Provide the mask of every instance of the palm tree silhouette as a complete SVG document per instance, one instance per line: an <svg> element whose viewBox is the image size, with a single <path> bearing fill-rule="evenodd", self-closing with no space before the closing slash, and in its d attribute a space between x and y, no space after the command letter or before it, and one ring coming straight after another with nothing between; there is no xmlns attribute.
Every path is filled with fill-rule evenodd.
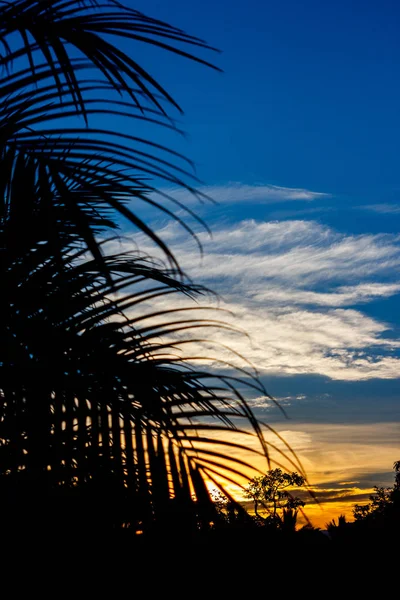
<svg viewBox="0 0 400 600"><path fill-rule="evenodd" d="M185 46L208 49L206 44L182 31L113 1L75 0L18 0L0 5L0 40L3 75L0 87L1 164L0 177L2 207L0 237L2 295L0 299L1 346L0 367L0 492L4 508L3 529L41 527L89 530L128 527L138 532L171 526L194 531L218 519L205 482L232 481L252 466L229 451L244 449L225 436L235 429L235 419L246 419L260 446L252 452L268 456L268 447L256 418L239 391L237 378L195 368L193 360L177 353L177 335L216 325L216 319L196 317L195 307L173 308L152 316L148 303L174 293L194 297L208 292L188 281L168 245L128 205L133 198L162 211L195 235L187 223L169 207L174 200L151 184L157 178L197 194L190 182L189 161L174 151L129 133L136 121L174 129L168 106L179 108L167 91L129 55L108 40L110 36L156 46L208 65L207 61L185 50ZM120 218L126 219L165 254L163 263L136 250L121 254L107 250L107 233L118 228ZM100 116L124 118L124 133L90 125L92 118ZM266 395L261 383L254 377L248 384Z"/></svg>

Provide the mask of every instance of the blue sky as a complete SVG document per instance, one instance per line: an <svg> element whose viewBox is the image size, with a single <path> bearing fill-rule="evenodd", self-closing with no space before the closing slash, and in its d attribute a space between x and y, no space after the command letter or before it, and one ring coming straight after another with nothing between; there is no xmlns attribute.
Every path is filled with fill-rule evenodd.
<svg viewBox="0 0 400 600"><path fill-rule="evenodd" d="M396 202L400 185L397 166L400 90L398 76L399 59L398 20L400 9L396 2L352 2L351 7L343 0L332 2L309 1L263 2L256 0L185 2L177 0L136 2L131 1L133 5L178 24L223 50L214 62L225 71L222 76L166 56L160 62L160 54L146 51L143 57L169 87L186 111L185 127L191 136L190 154L198 166L202 177L209 183L230 181L263 182L327 191L338 196L341 203Z"/></svg>
<svg viewBox="0 0 400 600"><path fill-rule="evenodd" d="M255 411L286 434L296 449L301 448L310 471L321 484L344 478L354 484L353 495L371 488L373 475L388 485L392 484L391 463L399 458L400 390L400 325L398 313L400 286L400 185L399 162L400 104L400 42L398 34L400 7L395 1L323 2L316 0L276 2L256 0L205 0L196 3L179 0L130 0L131 6L180 27L221 49L222 54L202 53L223 70L222 74L148 47L140 49L140 61L164 84L186 112L176 119L188 135L185 139L157 130L157 141L181 151L195 161L201 188L220 204L198 206L185 191L167 189L200 213L213 230L213 240L200 230L206 256L201 260L194 244L177 226L151 215L154 225L175 250L189 274L222 294L224 306L236 312L236 322L249 332L252 343L218 333L217 340L230 343L254 363L271 394L280 399L292 419L285 423L279 413L254 399Z"/></svg>

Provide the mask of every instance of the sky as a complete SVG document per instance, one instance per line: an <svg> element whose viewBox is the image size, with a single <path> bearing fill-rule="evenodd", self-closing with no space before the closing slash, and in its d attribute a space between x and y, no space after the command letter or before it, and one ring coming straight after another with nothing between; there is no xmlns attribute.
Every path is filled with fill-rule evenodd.
<svg viewBox="0 0 400 600"><path fill-rule="evenodd" d="M194 241L180 226L151 213L144 214L174 251L186 272L197 282L209 286L221 296L221 306L235 313L228 321L243 328L251 337L218 331L213 339L231 345L257 368L268 392L278 399L289 415L289 420L263 398L250 398L256 414L280 432L301 457L310 481L324 501L322 507L309 506L309 514L318 526L343 512L350 516L353 502L366 502L374 485L393 485L392 463L400 458L400 320L398 311L400 288L400 185L399 162L400 105L400 41L398 35L400 5L393 0L334 1L204 0L192 3L183 0L130 0L127 4L203 38L223 52L200 54L223 70L223 74L152 48L135 47L141 62L163 84L184 109L184 115L175 115L185 137L157 129L154 138L191 158L195 162L198 188L218 203L199 204L187 191L156 183L203 218L212 229L212 237L201 227L196 231L205 251L202 258Z"/></svg>

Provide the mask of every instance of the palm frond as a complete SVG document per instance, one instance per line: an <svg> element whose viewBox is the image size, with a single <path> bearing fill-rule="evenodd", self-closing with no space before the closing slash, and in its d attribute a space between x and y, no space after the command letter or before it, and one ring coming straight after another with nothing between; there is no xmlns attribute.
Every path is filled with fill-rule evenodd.
<svg viewBox="0 0 400 600"><path fill-rule="evenodd" d="M117 486L115 494L128 503L122 513L132 527L151 528L153 523L164 523L166 517L187 494L188 486L197 500L191 510L203 512L191 518L193 523L211 521L212 506L206 509L203 477L206 469L226 482L255 471L252 463L234 455L243 451L263 458L265 444L256 428L244 431L234 423L249 419L249 412L239 393L232 395L232 385L225 386L226 376L214 376L215 385L210 384L211 373L198 371L183 359L178 368L174 357L168 355L166 342L163 359L158 357L158 343L154 347L152 328L139 326L140 321L126 319L120 309L130 295L136 296L135 284L152 279L161 285L158 294L174 290L192 295L199 291L195 286L173 279L168 271L140 255L128 257L106 257L121 286L124 282L129 292L110 298L104 280L100 281L92 260L72 262L69 252L64 255L69 264L60 272L48 245L40 244L29 260L9 266L6 276L18 279L20 285L6 285L8 313L3 318L7 352L1 358L0 374L3 393L3 416L0 426L0 437L9 460L1 461L3 473L35 474L35 481L58 482L70 488L77 484L98 490L106 485ZM229 431L258 439L257 449L229 440ZM163 316L163 324L156 327L158 337L168 338L170 316L167 310ZM112 319L100 318L107 306L113 307ZM181 327L186 332L188 320L184 317ZM180 323L174 319L174 329Z"/></svg>
<svg viewBox="0 0 400 600"><path fill-rule="evenodd" d="M174 294L190 300L210 292L186 279L169 245L128 204L135 198L179 222L190 235L197 236L191 222L197 215L153 183L161 180L206 200L194 187L198 183L187 157L153 140L136 135L129 127L136 123L178 130L167 111L178 106L175 100L134 58L109 41L110 37L149 44L204 64L210 63L186 51L185 44L200 51L210 49L203 41L112 0L17 0L0 3L0 41L3 76L0 82L0 276L4 291L0 297L0 494L10 527L57 522L57 526L87 531L128 526L135 532L172 527L192 530L207 528L219 518L208 493L207 481L231 484L254 473L253 458L271 461L270 448L283 455L281 448L268 442L242 391L246 388L268 396L265 389L247 365L233 373L229 360L218 360L219 370L199 368L199 361L219 359L209 354L211 329L232 330L220 317L196 306L156 308L156 302ZM164 253L166 264L137 252L109 254L103 238L110 229L117 229L122 216ZM123 118L124 131L88 126L96 114ZM205 341L204 354L184 355L186 344ZM235 439L235 434L252 441L247 445ZM297 464L297 457L286 448L289 460ZM28 494L31 512L22 504ZM185 219L175 212L186 211Z"/></svg>
<svg viewBox="0 0 400 600"><path fill-rule="evenodd" d="M45 66L39 73L46 83L36 94L26 89L32 82L32 77L25 68L8 86L0 86L0 99L4 99L0 111L1 134L0 147L3 167L0 180L4 201L1 211L2 222L10 218L11 213L27 213L28 222L33 211L39 212L42 205L46 213L53 213L64 207L62 218L53 217L51 227L54 241L61 235L60 229L68 225L75 229L76 236L84 241L97 260L99 268L104 268L96 236L107 228L118 226L114 215L120 215L145 234L167 255L172 264L179 269L178 263L168 247L141 218L130 209L129 205L134 198L156 209L179 222L183 228L197 239L193 228L164 202L155 200L157 191L149 178L161 179L173 186L183 186L192 194L201 196L187 181L191 178L195 180L193 173L180 166L178 162L192 164L183 155L152 141L127 133L100 129L65 126L65 118L77 116L72 101L66 100L62 107L56 100L57 93L48 81L52 71ZM128 102L112 99L104 101L91 97L87 114L109 114L175 129L173 125L164 119L162 113L153 109L145 109L141 112L127 112ZM160 198L167 200L207 229L205 224L190 208L162 192ZM106 86L89 81L81 88L100 95ZM60 90L61 98L68 97L69 91L65 83ZM46 121L63 124L45 129ZM42 239L50 238L48 230ZM19 214L19 227L24 215Z"/></svg>
<svg viewBox="0 0 400 600"><path fill-rule="evenodd" d="M77 111L87 117L85 104L72 60L73 56L71 48L83 55L104 77L117 90L121 89L130 95L139 108L142 101L132 86L140 89L147 99L164 112L156 94L160 93L168 102L179 109L178 104L158 82L130 56L105 39L104 36L115 36L146 44L150 44L214 68L211 63L182 49L180 44L189 44L200 48L211 49L205 42L163 22L146 16L139 12L112 1L98 3L87 0L18 0L4 3L1 9L0 42L5 50L0 64L9 68L12 61L23 55L29 62L32 73L34 75L38 54L42 55L51 69L57 89L61 92L63 80L67 85ZM20 47L13 51L9 42L9 37L17 32L20 37Z"/></svg>

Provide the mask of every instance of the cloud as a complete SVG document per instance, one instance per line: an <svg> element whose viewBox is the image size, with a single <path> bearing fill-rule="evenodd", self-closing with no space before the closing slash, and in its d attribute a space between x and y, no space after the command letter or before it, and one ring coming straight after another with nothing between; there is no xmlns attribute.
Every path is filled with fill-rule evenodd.
<svg viewBox="0 0 400 600"><path fill-rule="evenodd" d="M204 259L200 258L193 241L183 234L175 224L163 228L157 233L173 248L183 267L195 281L204 283L222 296L220 307L234 313L234 318L225 313L219 317L247 332L250 338L223 330L216 330L214 335L207 334L205 349L210 354L216 353L211 339L220 344L228 344L252 362L261 373L280 375L318 374L334 379L351 381L378 378L386 379L397 378L400 371L399 342L393 335L391 324L368 315L362 308L377 299L388 298L400 292L400 236L386 234L366 235L345 235L312 221L261 222L246 220L233 226L215 225L212 240L201 234L200 238L205 248ZM160 308L187 305L187 300L167 298L161 301ZM221 348L217 352L219 358L244 365ZM144 237L136 236L140 248L152 251ZM211 314L198 312L198 317L210 318Z"/></svg>
<svg viewBox="0 0 400 600"><path fill-rule="evenodd" d="M377 204L372 204L359 206L358 208L369 211L382 214L400 214L400 204L392 203L379 203Z"/></svg>
<svg viewBox="0 0 400 600"><path fill-rule="evenodd" d="M331 503L337 503L340 499L341 503L347 502L353 505L356 503L368 503L370 494L372 493L372 489L364 492L357 487L338 489L334 488L332 489L321 486L314 486L313 490L316 495L317 501L324 504ZM312 504L316 501L308 496L307 491L300 491L295 494L300 497L308 504Z"/></svg>
<svg viewBox="0 0 400 600"><path fill-rule="evenodd" d="M265 396L258 396L254 398L249 399L248 402L249 406L253 409L260 408L258 409L264 410L268 410L271 406L270 402L271 402L269 398L268 397L264 395Z"/></svg>
<svg viewBox="0 0 400 600"><path fill-rule="evenodd" d="M246 203L269 204L291 201L306 201L321 200L330 197L330 194L320 192L316 192L300 188L290 188L266 184L252 185L248 185L237 182L233 182L218 186L202 186L196 189L198 192L205 195L214 201L221 204ZM178 201L186 205L197 201L194 195L182 188L166 188L161 191L167 194Z"/></svg>
<svg viewBox="0 0 400 600"><path fill-rule="evenodd" d="M249 406L253 409L261 409L261 411L269 410L272 407L273 403L269 397L264 395L265 396L258 396L254 398L249 399L248 402ZM300 401L306 399L306 395L302 394L296 394L298 395L279 397L275 397L275 400L280 404L278 405L285 408L290 405L294 402Z"/></svg>
<svg viewBox="0 0 400 600"><path fill-rule="evenodd" d="M325 306L330 307L335 306L339 307L352 305L369 302L375 299L390 297L400 292L400 284L369 283L352 286L341 286L329 292L296 289L296 290L276 286L256 294L255 298L260 302L284 306L288 302L293 305Z"/></svg>
<svg viewBox="0 0 400 600"><path fill-rule="evenodd" d="M237 281L238 285L242 285L243 281L260 286L271 281L292 287L297 284L302 286L320 284L327 282L354 283L377 282L370 279L377 273L381 276L392 276L392 269L398 268L400 264L399 236L385 234L352 236L341 234L316 222L303 220L261 222L246 220L229 227L214 225L212 239L205 233L198 234L199 240L204 245L205 256L203 261L199 260L198 250L194 243L183 234L176 225L171 225L159 231L160 236L166 241L172 244L184 267L195 276L204 277L218 285L221 277Z"/></svg>
<svg viewBox="0 0 400 600"><path fill-rule="evenodd" d="M297 452L306 470L311 485L322 502L335 502L340 499L351 504L367 501L374 485L392 486L394 482L394 474L391 468L394 460L398 454L399 423L347 424L292 424L290 428L290 439L292 448ZM283 436L287 435L286 431L278 428L279 433ZM305 439L309 440L307 444L303 443Z"/></svg>

